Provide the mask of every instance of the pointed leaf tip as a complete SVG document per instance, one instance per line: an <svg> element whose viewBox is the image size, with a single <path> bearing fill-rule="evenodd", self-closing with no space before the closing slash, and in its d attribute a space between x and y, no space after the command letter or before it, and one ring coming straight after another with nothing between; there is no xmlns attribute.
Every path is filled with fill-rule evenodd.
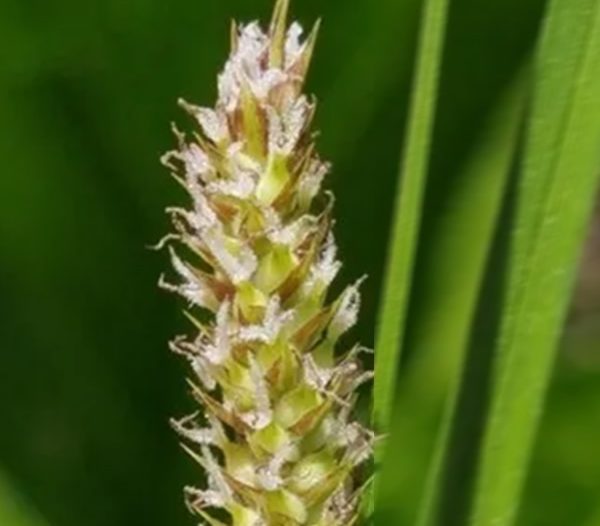
<svg viewBox="0 0 600 526"><path fill-rule="evenodd" d="M289 12L290 0L277 0L274 9L273 13L270 28L270 32L272 36L278 29L281 30L281 28L285 29Z"/></svg>
<svg viewBox="0 0 600 526"><path fill-rule="evenodd" d="M314 25L306 40L302 54L294 67L295 72L303 79L305 79L308 73L315 47L321 26L322 20L318 19Z"/></svg>
<svg viewBox="0 0 600 526"><path fill-rule="evenodd" d="M238 49L239 41L239 27L237 21L234 19L232 19L230 29L230 37L231 53L236 53Z"/></svg>
<svg viewBox="0 0 600 526"><path fill-rule="evenodd" d="M290 0L277 0L274 10L269 32L271 39L271 45L269 61L272 67L280 67L283 65L287 22L289 10Z"/></svg>
<svg viewBox="0 0 600 526"><path fill-rule="evenodd" d="M307 48L313 49L319 33L320 29L322 25L322 18L318 18L314 24L309 35L307 39Z"/></svg>

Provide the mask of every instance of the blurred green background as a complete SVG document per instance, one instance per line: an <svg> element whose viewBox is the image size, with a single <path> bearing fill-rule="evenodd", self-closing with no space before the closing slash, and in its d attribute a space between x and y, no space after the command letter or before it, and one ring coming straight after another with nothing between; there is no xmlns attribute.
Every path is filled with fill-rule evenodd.
<svg viewBox="0 0 600 526"><path fill-rule="evenodd" d="M157 277L167 266L165 256L145 249L167 231L163 208L184 198L157 158L172 145L169 122L187 123L175 103L178 96L208 106L215 98L216 75L227 55L229 20L268 19L271 0L0 0L0 392L0 526L112 526L193 524L182 504L181 485L199 480L197 470L181 452L166 420L191 408L184 381L185 367L165 349L167 340L185 325L175 300L156 289ZM337 234L345 264L339 283L368 273L362 318L355 335L371 346L402 135L408 101L420 0L295 0L294 15L307 25L322 16L324 23L309 86L319 96L320 149L336 166L327 184L336 192ZM534 461L521 522L525 526L600 525L600 350L597 345L600 322L599 236L593 229ZM544 0L453 0L444 63L429 194L427 198L429 229L444 217L444 202L473 147L486 116L531 51L544 8Z"/></svg>

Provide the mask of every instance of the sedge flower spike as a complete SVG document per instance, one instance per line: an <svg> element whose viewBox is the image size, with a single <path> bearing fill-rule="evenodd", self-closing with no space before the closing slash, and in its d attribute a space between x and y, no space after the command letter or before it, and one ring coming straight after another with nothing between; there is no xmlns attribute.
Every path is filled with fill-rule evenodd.
<svg viewBox="0 0 600 526"><path fill-rule="evenodd" d="M184 441L184 448L202 467L207 479L203 489L185 488L187 506L210 526L347 526L356 523L361 490L356 471L372 454L374 433L351 419L358 386L372 378L372 372L364 370L359 356L366 350L358 345L346 352L336 349L339 338L356 323L360 303L359 282L348 287L336 300L328 301L328 290L340 267L332 232L331 199L324 199L321 184L330 167L316 155L310 126L316 103L302 94L318 28L303 40L300 24L286 25L288 0L278 0L270 27L265 33L257 23L232 27L232 52L218 80L218 99L215 110L180 102L198 125L192 140L175 129L179 149L164 155L163 161L190 196L190 208L168 208L175 230L165 238L177 280L160 279L161 286L186 298L194 334L175 338L169 346L188 360L192 370L191 391L201 408L196 414L171 422Z"/></svg>

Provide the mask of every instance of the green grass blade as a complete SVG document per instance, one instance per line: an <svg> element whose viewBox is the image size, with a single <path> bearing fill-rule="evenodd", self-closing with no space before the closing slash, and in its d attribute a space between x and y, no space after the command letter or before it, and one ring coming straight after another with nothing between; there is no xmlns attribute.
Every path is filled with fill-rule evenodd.
<svg viewBox="0 0 600 526"><path fill-rule="evenodd" d="M406 139L400 173L387 267L376 333L375 350L376 348L373 417L374 428L380 433L388 433L395 391L397 371L399 364L410 287L422 214L422 207L437 100L441 62L447 22L448 0L425 0L419 38L416 66ZM378 477L378 473L369 494L368 511L372 516L377 491ZM382 451L381 446L376 453L376 464L381 461Z"/></svg>
<svg viewBox="0 0 600 526"><path fill-rule="evenodd" d="M521 72L502 98L482 134L478 145L456 185L456 189L450 197L452 213L444 214L444 220L438 225L425 261L423 272L431 275L415 331L417 335L412 344L417 353L432 355L424 365L430 370L435 368L435 361L445 361L443 377L439 379L441 393L440 402L445 399L446 409L431 463L424 496L421 503L416 524L420 526L446 525L455 522L457 518L448 516L444 505L449 500L453 501L454 515L460 506L456 493L467 489L463 483L456 488L456 481L465 479L464 474L451 473L456 452L452 450L453 438L462 422L457 415L461 393L468 339L476 308L485 270L510 173L515 161L520 127L523 121L525 74ZM439 262L453 272L440 271ZM425 370L420 378L425 378Z"/></svg>
<svg viewBox="0 0 600 526"><path fill-rule="evenodd" d="M506 307L498 351L498 374L483 449L472 520L473 526L508 526L513 524L554 358L556 343L562 327L581 246L597 188L597 174L600 163L600 107L597 102L600 91L600 3L596 0L554 0L549 7L536 66L531 120L516 214L516 225Z"/></svg>
<svg viewBox="0 0 600 526"><path fill-rule="evenodd" d="M406 343L412 358L402 373L402 383L396 406L390 440L395 446L386 456L380 486L378 516L383 522L402 518L402 524L431 523L441 517L441 507L448 508L448 499L452 499L452 510L460 509L461 491L468 469L460 470L457 474L445 464L456 462L454 453L446 460L446 446L436 442L436 431L443 422L443 442L456 439L449 436L448 400L456 398L458 376L470 338L471 328L504 194L518 139L519 124L522 119L522 79L520 75L497 97L498 103L483 122L468 161L458 173L450 174L452 184L445 185L444 197L433 212L430 208L419 251L417 278L412 295ZM454 515L444 515L443 526L457 523ZM446 484L450 472L455 474L451 484Z"/></svg>
<svg viewBox="0 0 600 526"><path fill-rule="evenodd" d="M389 258L376 337L376 351L374 399L374 422L378 432L387 432L392 409L398 363L400 358L407 304L422 213L422 204L428 168L429 153L437 99L439 73L446 25L448 0L426 0L424 7L415 77L406 141L401 169L396 213L393 226Z"/></svg>

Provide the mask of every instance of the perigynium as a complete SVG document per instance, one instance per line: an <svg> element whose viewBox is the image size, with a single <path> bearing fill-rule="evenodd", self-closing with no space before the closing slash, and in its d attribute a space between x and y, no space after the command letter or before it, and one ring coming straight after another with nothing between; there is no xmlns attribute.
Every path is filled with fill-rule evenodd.
<svg viewBox="0 0 600 526"><path fill-rule="evenodd" d="M366 350L358 345L346 351L337 349L338 339L356 322L360 300L358 282L346 288L338 298L329 302L328 290L340 268L331 224L332 196L321 191L322 182L330 167L317 156L310 127L316 102L301 94L317 35L317 26L304 41L300 24L286 25L288 0L278 0L268 33L256 23L232 27L232 52L218 80L218 99L214 110L181 101L181 105L199 125L191 140L175 129L179 147L162 158L191 199L191 208L169 208L175 232L165 238L179 282L172 284L161 277L160 286L183 296L189 303L189 317L194 333L173 339L170 348L188 359L193 373L190 389L201 408L197 413L172 423L187 444L184 449L202 466L208 480L205 489L185 488L187 506L211 525L256 526L348 526L357 522L361 487L355 470L372 456L373 433L351 418L358 386L373 376L361 366L360 355Z"/></svg>

